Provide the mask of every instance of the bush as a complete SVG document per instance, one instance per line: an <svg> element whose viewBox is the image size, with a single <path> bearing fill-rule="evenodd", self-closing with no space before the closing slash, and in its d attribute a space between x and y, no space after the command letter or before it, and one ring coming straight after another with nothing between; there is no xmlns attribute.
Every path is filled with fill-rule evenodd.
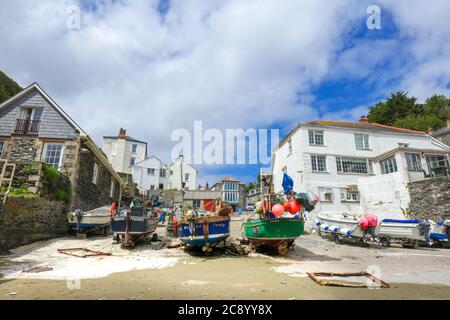
<svg viewBox="0 0 450 320"><path fill-rule="evenodd" d="M42 195L54 200L69 202L71 198L72 193L72 189L71 184L68 178L53 167L46 164L44 164L42 169L43 171L43 184Z"/></svg>

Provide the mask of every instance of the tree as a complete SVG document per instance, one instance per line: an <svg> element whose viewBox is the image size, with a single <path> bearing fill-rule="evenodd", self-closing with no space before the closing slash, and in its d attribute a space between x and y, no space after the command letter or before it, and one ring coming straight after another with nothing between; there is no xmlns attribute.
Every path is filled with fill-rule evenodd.
<svg viewBox="0 0 450 320"><path fill-rule="evenodd" d="M435 94L426 100L424 107L426 114L434 115L438 117L442 120L445 121L450 119L450 99L443 95L437 95Z"/></svg>
<svg viewBox="0 0 450 320"><path fill-rule="evenodd" d="M411 115L401 119L397 119L394 123L394 126L408 129L424 131L428 131L428 128L432 128L433 130L437 130L445 126L446 122L435 115L431 114L432 115L425 115L415 116Z"/></svg>
<svg viewBox="0 0 450 320"><path fill-rule="evenodd" d="M376 104L369 109L369 114L368 116L369 122L372 122L389 125L393 125L397 119L400 119L410 115L416 115L424 114L423 106L416 104L416 97L408 97L407 92L398 92L392 95L384 102L380 102Z"/></svg>
<svg viewBox="0 0 450 320"><path fill-rule="evenodd" d="M245 188L246 193L248 193L250 190L255 189L255 185L251 182L250 183L249 182Z"/></svg>

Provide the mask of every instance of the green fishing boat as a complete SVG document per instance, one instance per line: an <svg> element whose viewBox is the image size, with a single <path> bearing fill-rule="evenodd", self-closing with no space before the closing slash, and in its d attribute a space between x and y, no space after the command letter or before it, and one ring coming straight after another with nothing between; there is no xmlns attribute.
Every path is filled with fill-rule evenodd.
<svg viewBox="0 0 450 320"><path fill-rule="evenodd" d="M261 178L262 202L262 206L256 217L250 216L243 224L243 232L248 241L256 248L260 248L264 247L275 250L275 252L281 255L286 255L293 246L296 239L304 233L304 222L303 213L313 211L318 202L318 197L311 193L297 193L293 191L293 183L292 178L285 174L283 180L284 195L274 194L269 192L265 195L265 187L268 183L266 177L260 172ZM281 205L282 201L286 204Z"/></svg>
<svg viewBox="0 0 450 320"><path fill-rule="evenodd" d="M273 219L251 220L244 222L243 226L246 238L256 247L264 247L273 248L278 254L283 255L287 254L297 238L303 234L304 230L304 221L298 218L277 218Z"/></svg>

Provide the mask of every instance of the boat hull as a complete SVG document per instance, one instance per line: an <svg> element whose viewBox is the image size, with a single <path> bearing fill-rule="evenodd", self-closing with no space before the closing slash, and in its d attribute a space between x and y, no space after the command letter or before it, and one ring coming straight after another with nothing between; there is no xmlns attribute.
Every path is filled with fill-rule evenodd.
<svg viewBox="0 0 450 320"><path fill-rule="evenodd" d="M207 217L203 218L198 218L192 221L178 223L178 233L180 241L191 246L213 246L227 239L230 233L230 217Z"/></svg>
<svg viewBox="0 0 450 320"><path fill-rule="evenodd" d="M245 235L249 241L251 243L256 247L266 247L277 250L279 254L287 254L289 246L290 248L296 239L304 233L304 222L299 219L292 219L280 218L278 219L256 220L247 221L243 224Z"/></svg>
<svg viewBox="0 0 450 320"><path fill-rule="evenodd" d="M129 217L128 234L131 238L135 239L139 237L147 235L155 232L157 228L159 219L158 217L134 216ZM127 217L119 216L121 217L114 217L111 226L112 231L117 235L125 235L127 232Z"/></svg>
<svg viewBox="0 0 450 320"><path fill-rule="evenodd" d="M99 208L85 213L84 212L82 216L78 216L74 213L68 213L68 221L71 229L75 230L79 232L86 232L90 230L93 230L102 228L109 227L111 223L111 219L109 213L109 208L103 207L104 208Z"/></svg>

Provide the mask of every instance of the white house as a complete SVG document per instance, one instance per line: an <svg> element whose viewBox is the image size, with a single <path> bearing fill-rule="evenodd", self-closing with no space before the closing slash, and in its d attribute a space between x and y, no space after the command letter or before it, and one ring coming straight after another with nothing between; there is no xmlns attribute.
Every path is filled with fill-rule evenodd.
<svg viewBox="0 0 450 320"><path fill-rule="evenodd" d="M142 191L155 190L170 189L170 185L168 177L168 171L167 166L159 159L155 155L148 158L135 164L132 169L133 182L137 184L139 190Z"/></svg>
<svg viewBox="0 0 450 320"><path fill-rule="evenodd" d="M403 210L409 206L409 195L406 187L408 182L422 180L429 176L445 174L443 168L448 167L448 154L450 150L447 146L423 132L387 126L368 122L367 118L361 118L360 122L314 121L296 126L280 143L273 152L272 166L273 184L276 192L282 192L282 181L284 171L293 178L295 191L312 191L319 194L321 201L316 211L347 212L357 214L371 212L383 217L401 217Z"/></svg>
<svg viewBox="0 0 450 320"><path fill-rule="evenodd" d="M183 156L179 156L169 167L169 173L170 189L175 189L180 190L182 187L182 182L185 183L185 190L196 190L198 185L197 186L197 181L198 171L193 167L186 162Z"/></svg>
<svg viewBox="0 0 450 320"><path fill-rule="evenodd" d="M157 190L167 190L172 189L181 190L182 186L181 181L185 183L185 190L196 190L197 186L197 170L186 162L183 157L179 157L175 162L168 166L155 156L152 156L142 161L136 163L132 169L133 182L136 183L140 191Z"/></svg>
<svg viewBox="0 0 450 320"><path fill-rule="evenodd" d="M132 167L137 163L146 159L147 155L147 143L133 138L126 135L126 130L121 127L118 136L104 136L102 150L106 155L109 161L117 172L128 174L132 174Z"/></svg>

